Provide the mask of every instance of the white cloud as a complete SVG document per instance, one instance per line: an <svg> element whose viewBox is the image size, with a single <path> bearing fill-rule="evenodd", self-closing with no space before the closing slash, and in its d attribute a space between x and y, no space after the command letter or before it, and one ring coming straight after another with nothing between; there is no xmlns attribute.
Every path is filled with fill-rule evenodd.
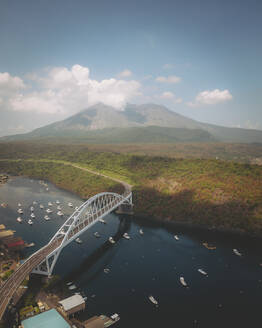
<svg viewBox="0 0 262 328"><path fill-rule="evenodd" d="M133 74L130 70L126 69L124 70L118 74L119 79L120 78L124 78L132 76L132 74Z"/></svg>
<svg viewBox="0 0 262 328"><path fill-rule="evenodd" d="M182 98L177 98L174 93L173 93L169 91L165 91L167 92L163 92L160 96L160 98L165 99L172 100L173 103L180 103L182 102Z"/></svg>
<svg viewBox="0 0 262 328"><path fill-rule="evenodd" d="M200 92L196 97L194 102L189 102L188 105L192 107L196 107L200 105L213 105L231 100L233 98L229 91L227 89L223 90L216 89L212 90L208 90Z"/></svg>
<svg viewBox="0 0 262 328"><path fill-rule="evenodd" d="M72 114L90 106L100 102L113 107L119 110L123 109L127 101L139 93L140 83L134 80L126 81L112 78L99 81L91 79L89 68L78 65L74 65L71 69L64 67L57 67L47 70L45 76L34 75L33 82L38 86L37 91L24 93L18 92L8 99L9 108L15 111L29 111L41 113L64 113Z"/></svg>
<svg viewBox="0 0 262 328"><path fill-rule="evenodd" d="M0 71L0 94L5 95L16 92L18 90L25 88L25 85L22 79L16 76L12 76L7 72L1 73Z"/></svg>
<svg viewBox="0 0 262 328"><path fill-rule="evenodd" d="M165 83L179 83L181 80L181 78L174 75L166 77L163 76L160 76L155 79L156 82Z"/></svg>

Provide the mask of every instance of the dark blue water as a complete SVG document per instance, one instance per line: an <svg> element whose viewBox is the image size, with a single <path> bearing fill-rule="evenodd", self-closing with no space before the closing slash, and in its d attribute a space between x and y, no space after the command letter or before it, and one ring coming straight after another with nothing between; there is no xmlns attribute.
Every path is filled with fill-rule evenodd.
<svg viewBox="0 0 262 328"><path fill-rule="evenodd" d="M261 307L262 283L262 261L261 242L244 238L210 232L174 228L170 231L160 227L137 223L136 219L111 214L106 218L107 224L98 223L80 236L84 244L71 243L63 250L55 268L54 274L59 274L64 278L64 282L72 281L77 285L77 290L85 293L88 299L86 310L82 315L82 320L94 315L120 313L121 319L114 327L213 327L262 327ZM36 246L27 250L27 255L36 250L48 241L64 221L55 214L50 214L51 220L46 222L42 217L47 213L39 208L40 201L46 208L48 201L60 200L63 212L68 215L73 211L66 205L70 201L76 206L83 202L77 196L59 189L48 183L49 191L37 181L24 178L15 178L0 188L0 202L8 202L8 208L0 208L0 223L4 223L9 228L14 230L28 242L35 242ZM25 221L21 224L17 223L17 203L21 201L25 213L23 217L28 219L33 200L39 201L35 211L36 216L33 226L29 226ZM211 242L218 248L209 251L201 243L205 241ZM159 301L159 307L155 307L147 298L151 294ZM180 275L184 277L190 288L183 287L179 280ZM114 236L117 242L114 246L107 242L108 236ZM244 256L238 257L231 251L236 247ZM120 238L124 231L129 233L131 240ZM208 273L208 278L202 275L197 271L200 267ZM102 238L96 239L93 234L97 230ZM174 239L174 234L179 234L179 242ZM143 236L138 233L141 226L144 232ZM109 269L109 273L104 272L105 267Z"/></svg>

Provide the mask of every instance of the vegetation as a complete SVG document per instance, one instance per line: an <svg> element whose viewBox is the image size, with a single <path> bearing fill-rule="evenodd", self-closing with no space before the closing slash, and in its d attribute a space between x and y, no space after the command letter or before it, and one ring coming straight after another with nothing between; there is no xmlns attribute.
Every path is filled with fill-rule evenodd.
<svg viewBox="0 0 262 328"><path fill-rule="evenodd" d="M95 176L69 165L73 163L84 168L89 168L126 181L133 185L134 210L136 214L171 222L180 222L224 229L231 229L243 232L262 235L262 166L217 159L203 159L175 158L155 156L136 155L129 153L106 152L91 150L86 146L68 146L25 144L10 144L7 148L0 144L0 150L5 160L0 160L0 172L23 175L50 180L59 186L77 193L82 197L86 198L102 190L113 190L121 193L121 186L114 182L104 178Z"/></svg>
<svg viewBox="0 0 262 328"><path fill-rule="evenodd" d="M3 274L2 279L3 281L7 280L11 275L14 271L13 269L7 271Z"/></svg>

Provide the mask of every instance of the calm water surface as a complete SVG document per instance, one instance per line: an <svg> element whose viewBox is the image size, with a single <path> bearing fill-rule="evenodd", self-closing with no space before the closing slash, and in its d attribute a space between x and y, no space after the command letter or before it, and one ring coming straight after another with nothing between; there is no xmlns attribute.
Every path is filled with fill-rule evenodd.
<svg viewBox="0 0 262 328"><path fill-rule="evenodd" d="M261 307L262 283L262 259L261 242L233 236L227 236L216 233L177 229L170 231L160 227L138 224L136 218L131 219L127 217L111 214L106 217L107 224L98 223L79 237L84 242L80 245L73 242L63 250L53 273L64 277L64 283L74 281L78 291L84 292L87 297L86 311L82 315L82 320L97 314L109 314L120 313L121 319L114 327L209 327L262 327ZM35 247L26 249L26 257L49 241L49 240L65 220L56 215L57 210L50 214L51 220L45 222L47 203L59 200L66 218L72 211L67 204L71 201L76 207L83 202L80 198L68 192L59 189L48 182L48 190L36 180L18 177L11 179L7 184L0 187L0 203L4 202L8 204L7 208L0 207L0 223L13 230L26 241L36 243ZM36 217L32 226L27 223L30 213L30 207L35 199L39 204L34 206ZM16 222L18 202L22 203L24 222L20 224ZM216 250L209 250L201 245L205 240L217 246ZM151 294L159 301L159 307L155 307L147 298ZM183 275L190 288L183 287L178 279ZM114 245L109 244L107 240L112 235L118 242ZM238 257L231 251L236 247L244 256ZM131 241L120 237L125 231L131 236ZM209 274L207 278L197 271L200 267ZM101 238L94 238L94 231L100 232ZM179 235L179 241L174 240L174 234ZM43 211L39 207L40 203L46 207ZM141 227L144 232L143 236L138 233ZM105 267L109 269L109 273L104 272Z"/></svg>

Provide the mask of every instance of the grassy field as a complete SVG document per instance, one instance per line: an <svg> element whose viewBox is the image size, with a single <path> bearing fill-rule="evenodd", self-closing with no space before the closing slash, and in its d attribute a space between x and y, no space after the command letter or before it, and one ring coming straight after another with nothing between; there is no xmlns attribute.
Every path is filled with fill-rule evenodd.
<svg viewBox="0 0 262 328"><path fill-rule="evenodd" d="M0 144L1 156L7 160L0 162L0 171L7 173L18 174L47 179L59 186L72 191L85 198L103 190L113 190L121 193L121 186L113 181L92 175L64 164L70 162L126 181L133 185L135 213L150 218L154 217L174 221L245 232L262 235L262 166L226 161L218 159L176 158L156 156L136 155L130 152L104 151L92 149L88 146L71 146L19 144L4 145ZM17 161L19 158L24 160Z"/></svg>

